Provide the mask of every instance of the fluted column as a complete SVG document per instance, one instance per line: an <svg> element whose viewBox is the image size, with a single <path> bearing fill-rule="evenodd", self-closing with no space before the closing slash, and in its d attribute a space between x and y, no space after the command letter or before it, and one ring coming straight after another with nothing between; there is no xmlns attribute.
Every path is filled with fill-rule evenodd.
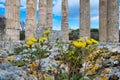
<svg viewBox="0 0 120 80"><path fill-rule="evenodd" d="M34 37L36 32L36 1L38 0L27 0L27 11L26 18L27 16L26 21L26 29L25 36L27 40L29 37Z"/></svg>
<svg viewBox="0 0 120 80"><path fill-rule="evenodd" d="M20 21L19 23L20 19L20 0L15 1L17 0L6 0L6 38L5 36L6 40L17 41L19 40L19 32L20 34L19 30L20 26Z"/></svg>
<svg viewBox="0 0 120 80"><path fill-rule="evenodd" d="M99 41L102 42L106 42L107 40L107 0L99 0Z"/></svg>
<svg viewBox="0 0 120 80"><path fill-rule="evenodd" d="M52 29L52 0L47 0L47 27L51 29Z"/></svg>
<svg viewBox="0 0 120 80"><path fill-rule="evenodd" d="M107 1L108 5L108 20L107 18L108 26L107 28L108 32L108 40L107 38L108 42L118 42L119 40L119 24L118 26L119 20L119 9L118 0L109 0Z"/></svg>
<svg viewBox="0 0 120 80"><path fill-rule="evenodd" d="M69 40L68 29L68 0L62 0L62 19L61 30L63 31L64 35L64 40Z"/></svg>
<svg viewBox="0 0 120 80"><path fill-rule="evenodd" d="M11 4L11 0L6 0L6 6L5 10L6 22L6 32L5 36L6 40L7 40L11 39L11 35L10 31L12 26L13 17L12 10L12 6L14 5Z"/></svg>
<svg viewBox="0 0 120 80"><path fill-rule="evenodd" d="M90 38L90 0L80 0L80 37L89 38Z"/></svg>
<svg viewBox="0 0 120 80"><path fill-rule="evenodd" d="M47 27L47 0L40 0L39 3L39 11L38 15L39 15L38 23L38 27Z"/></svg>

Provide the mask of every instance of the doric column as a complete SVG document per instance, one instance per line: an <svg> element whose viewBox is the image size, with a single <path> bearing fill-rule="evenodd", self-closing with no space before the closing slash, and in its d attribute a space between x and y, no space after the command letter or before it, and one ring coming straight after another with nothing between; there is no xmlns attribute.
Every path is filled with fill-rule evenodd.
<svg viewBox="0 0 120 80"><path fill-rule="evenodd" d="M106 42L107 40L107 0L99 0L99 41L102 42Z"/></svg>
<svg viewBox="0 0 120 80"><path fill-rule="evenodd" d="M47 0L40 0L39 3L39 11L38 15L39 15L38 23L38 27L47 27Z"/></svg>
<svg viewBox="0 0 120 80"><path fill-rule="evenodd" d="M27 40L29 37L34 37L36 32L36 1L38 0L27 0L26 4L27 2L26 6L27 4L27 13L26 18L27 16L26 21L26 29L25 36Z"/></svg>
<svg viewBox="0 0 120 80"><path fill-rule="evenodd" d="M19 40L19 32L20 34L19 30L20 26L20 21L19 23L20 19L20 0L15 1L17 0L6 0L6 40L17 41Z"/></svg>
<svg viewBox="0 0 120 80"><path fill-rule="evenodd" d="M90 38L90 0L80 0L80 37L89 38Z"/></svg>
<svg viewBox="0 0 120 80"><path fill-rule="evenodd" d="M119 9L118 0L109 0L107 1L108 5L108 16L107 21L108 25L107 30L108 28L108 36L107 34L108 38L108 40L107 38L108 42L118 42L119 40L119 24L118 26L119 20Z"/></svg>
<svg viewBox="0 0 120 80"><path fill-rule="evenodd" d="M52 29L52 0L47 0L47 27L51 29Z"/></svg>
<svg viewBox="0 0 120 80"><path fill-rule="evenodd" d="M64 40L69 40L68 29L68 0L62 0L62 20L61 29L63 32L64 36Z"/></svg>

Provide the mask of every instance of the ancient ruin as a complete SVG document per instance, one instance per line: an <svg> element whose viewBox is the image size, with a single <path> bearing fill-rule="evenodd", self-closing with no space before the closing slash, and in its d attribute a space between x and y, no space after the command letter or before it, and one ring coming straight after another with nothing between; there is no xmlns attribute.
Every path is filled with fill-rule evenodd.
<svg viewBox="0 0 120 80"><path fill-rule="evenodd" d="M47 27L47 0L40 0L39 3L39 11L38 15L39 15L38 23L38 27L41 27L39 28L43 27Z"/></svg>
<svg viewBox="0 0 120 80"><path fill-rule="evenodd" d="M29 37L34 37L35 36L36 28L36 0L27 0L27 13L26 26L26 31L25 36L27 40Z"/></svg>
<svg viewBox="0 0 120 80"><path fill-rule="evenodd" d="M99 33L99 38L100 36L99 40L102 42L106 42L107 40L107 0L100 0L99 3L99 10L100 8L99 13L99 17L100 15L99 20L99 24L100 22L99 28L100 26Z"/></svg>
<svg viewBox="0 0 120 80"><path fill-rule="evenodd" d="M61 30L63 31L64 35L64 39L67 40L69 39L68 34L68 0L62 0L62 19Z"/></svg>
<svg viewBox="0 0 120 80"><path fill-rule="evenodd" d="M80 37L90 38L90 0L80 0Z"/></svg>
<svg viewBox="0 0 120 80"><path fill-rule="evenodd" d="M99 33L99 38L100 42L118 42L119 40L119 24L118 26L119 19L118 10L119 12L118 5L118 0L99 0L99 28L100 26ZM26 27L26 31L25 36L26 34L26 39L31 36L35 36L36 34L36 27L39 28L47 28L52 29L52 0L40 0L39 3L39 11L38 26L36 26L36 5L37 1L35 0L27 0L27 12ZM5 38L8 42L10 40L13 41L18 41L19 39L20 16L20 0L6 0L6 16L5 14L6 19L6 23ZM80 37L90 38L90 0L80 0ZM68 40L68 4L68 0L62 0L62 19L61 30L64 35L63 39ZM4 34L2 31L0 32L3 34ZM3 39L1 38L0 38L1 41Z"/></svg>
<svg viewBox="0 0 120 80"><path fill-rule="evenodd" d="M18 41L19 39L19 35L20 21L20 0L11 0L13 1L10 0L6 0L6 10L5 8L6 12L6 15L5 13L6 17L6 32L5 36L6 40L14 41Z"/></svg>

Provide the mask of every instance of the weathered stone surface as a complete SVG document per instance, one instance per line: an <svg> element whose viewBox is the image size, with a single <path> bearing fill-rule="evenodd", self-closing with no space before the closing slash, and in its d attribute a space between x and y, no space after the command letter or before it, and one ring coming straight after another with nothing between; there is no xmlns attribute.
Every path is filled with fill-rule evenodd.
<svg viewBox="0 0 120 80"><path fill-rule="evenodd" d="M38 27L47 27L47 0L40 0L39 3L39 15L38 13L39 17L38 22Z"/></svg>
<svg viewBox="0 0 120 80"><path fill-rule="evenodd" d="M65 42L66 41L63 36L65 34L61 31L53 30L49 37L50 41L55 42L57 41L55 40L59 40Z"/></svg>
<svg viewBox="0 0 120 80"><path fill-rule="evenodd" d="M9 41L9 40L13 42L16 41L20 40L19 39L19 35L20 31L15 29L6 29L6 35L5 33L7 41Z"/></svg>
<svg viewBox="0 0 120 80"><path fill-rule="evenodd" d="M100 26L99 31L99 41L102 42L106 42L107 40L107 0L99 0L99 17L100 15L99 20L99 28Z"/></svg>
<svg viewBox="0 0 120 80"><path fill-rule="evenodd" d="M34 37L35 36L36 26L36 0L27 0L27 13L26 26L26 33L25 34L27 40L29 37Z"/></svg>
<svg viewBox="0 0 120 80"><path fill-rule="evenodd" d="M19 17L20 13L20 0L6 0L6 32L5 39L7 40L11 39L11 41L15 41L19 40L19 34L20 22L19 24L20 20L20 15Z"/></svg>
<svg viewBox="0 0 120 80"><path fill-rule="evenodd" d="M80 0L80 37L90 38L90 0Z"/></svg>
<svg viewBox="0 0 120 80"><path fill-rule="evenodd" d="M5 32L6 22L6 18L4 16L0 15L0 41L3 41L4 40Z"/></svg>
<svg viewBox="0 0 120 80"><path fill-rule="evenodd" d="M110 0L106 1L108 2L108 14L107 18L108 16L107 23L108 21L107 25L108 23L107 31L108 29L108 35L106 36L108 36L107 40L109 41L107 42L118 42L119 40L119 24L118 26L119 20L119 9L118 0Z"/></svg>
<svg viewBox="0 0 120 80"><path fill-rule="evenodd" d="M50 42L54 42L58 39L62 41L64 41L64 39L63 35L64 35L62 31L52 30L52 31L49 36L49 38ZM39 38L45 35L42 33L45 32L43 31L49 28L43 28L45 27L41 28L37 28L36 35L37 38Z"/></svg>
<svg viewBox="0 0 120 80"><path fill-rule="evenodd" d="M68 31L68 0L62 0L62 19L61 30L62 30L64 34L64 38L67 42L69 40L68 33L69 29Z"/></svg>
<svg viewBox="0 0 120 80"><path fill-rule="evenodd" d="M47 0L47 27L51 29L52 29L52 0Z"/></svg>
<svg viewBox="0 0 120 80"><path fill-rule="evenodd" d="M4 62L6 63L0 63L0 80L37 80L34 76L30 75L31 76L28 76L26 71L25 71L20 68L14 66L8 62Z"/></svg>

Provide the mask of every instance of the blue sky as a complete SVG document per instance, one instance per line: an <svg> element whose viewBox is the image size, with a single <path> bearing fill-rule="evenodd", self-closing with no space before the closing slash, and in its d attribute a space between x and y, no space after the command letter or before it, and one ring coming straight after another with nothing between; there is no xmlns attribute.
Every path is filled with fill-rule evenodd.
<svg viewBox="0 0 120 80"><path fill-rule="evenodd" d="M69 14L69 28L71 29L75 29L79 28L79 9L80 5L79 4L79 0L68 0ZM90 20L91 22L90 27L93 28L99 28L99 0L90 0L90 11L91 9L90 14L91 19ZM61 1L63 0L53 0L53 29L56 30L60 30L61 28ZM20 19L21 21L25 21L26 17L26 0L21 0L20 13ZM5 15L5 0L0 0L0 15ZM38 9L37 7L36 13L38 13ZM36 16L37 22L38 20L38 16ZM119 13L120 11L120 5L119 7ZM120 0L119 1L120 3ZM38 4L37 5L38 7Z"/></svg>

